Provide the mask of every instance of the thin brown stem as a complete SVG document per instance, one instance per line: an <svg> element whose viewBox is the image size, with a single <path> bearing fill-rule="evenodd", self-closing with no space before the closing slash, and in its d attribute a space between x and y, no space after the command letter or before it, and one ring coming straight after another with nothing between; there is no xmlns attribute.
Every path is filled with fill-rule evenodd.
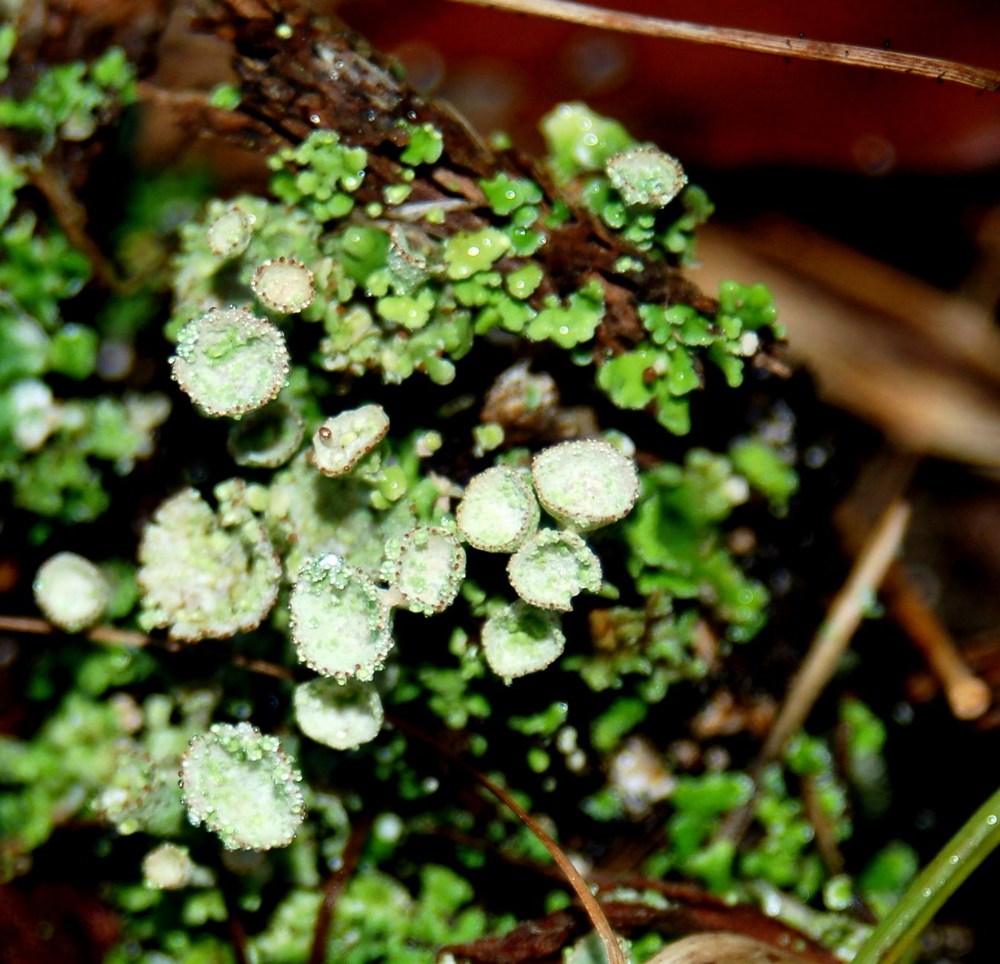
<svg viewBox="0 0 1000 964"><path fill-rule="evenodd" d="M794 677L784 702L753 768L755 776L768 763L778 758L792 734L802 726L819 696L836 671L838 665L864 615L865 609L878 590L904 536L910 514L909 503L895 497L881 516L855 562L846 582L831 604L826 617L815 635L798 674ZM752 800L728 816L719 832L720 839L739 841L752 820L753 804Z"/></svg>
<svg viewBox="0 0 1000 964"><path fill-rule="evenodd" d="M91 641L109 645L124 645L140 649L157 641L152 637L136 631L124 630L111 626L97 626L82 634ZM52 635L65 632L46 620L36 617L14 616L0 616L0 631L36 635Z"/></svg>
<svg viewBox="0 0 1000 964"><path fill-rule="evenodd" d="M940 82L949 81L992 92L1000 90L1000 71L919 55L854 45L789 37L761 32L652 17L596 7L564 0L457 0L464 3L539 16L602 29L756 52L803 60L823 61L932 78Z"/></svg>
<svg viewBox="0 0 1000 964"><path fill-rule="evenodd" d="M602 908L585 880L553 838L542 828L538 821L520 806L511 794L463 759L455 752L431 736L398 717L387 715L387 720L404 733L432 747L436 753L462 768L478 783L514 813L546 849L572 889L601 939L609 964L626 964L620 944Z"/></svg>
<svg viewBox="0 0 1000 964"><path fill-rule="evenodd" d="M317 913L309 959L309 964L325 964L327 943L336 905L342 892L353 875L371 827L371 818L362 818L354 825L343 852L340 865L327 879L323 887L322 900Z"/></svg>
<svg viewBox="0 0 1000 964"><path fill-rule="evenodd" d="M900 546L910 515L909 504L896 498L883 514L854 565L847 581L834 600L826 618L816 634L799 672L793 681L788 694L761 752L760 765L765 764L780 755L788 739L804 722L823 689L832 677L852 637L863 617L867 606L877 591Z"/></svg>

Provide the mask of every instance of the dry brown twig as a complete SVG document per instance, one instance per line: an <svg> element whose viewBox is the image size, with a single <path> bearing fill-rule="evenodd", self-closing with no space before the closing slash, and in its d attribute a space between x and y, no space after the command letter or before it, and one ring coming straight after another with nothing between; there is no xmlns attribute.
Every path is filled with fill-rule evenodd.
<svg viewBox="0 0 1000 964"><path fill-rule="evenodd" d="M779 56L786 58L822 61L918 76L967 85L990 92L1000 91L1000 71L972 66L948 60L875 48L816 40L646 16L561 0L456 0L464 3L537 16L614 31L677 40Z"/></svg>

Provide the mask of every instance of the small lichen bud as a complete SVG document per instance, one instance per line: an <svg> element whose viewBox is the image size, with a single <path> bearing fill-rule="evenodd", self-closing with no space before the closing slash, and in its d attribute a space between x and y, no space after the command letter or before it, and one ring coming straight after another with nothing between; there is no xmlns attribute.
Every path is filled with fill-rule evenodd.
<svg viewBox="0 0 1000 964"><path fill-rule="evenodd" d="M540 515L538 503L529 483L523 473L503 464L487 469L470 479L463 497L456 509L457 528L463 539L477 549L490 552L514 552L536 530Z"/></svg>
<svg viewBox="0 0 1000 964"><path fill-rule="evenodd" d="M344 682L328 678L318 678L297 686L294 692L293 701L298 726L305 735L318 742L338 750L349 750L371 741L381 729L384 715L381 699L373 684L352 680Z"/></svg>
<svg viewBox="0 0 1000 964"><path fill-rule="evenodd" d="M143 875L147 884L155 889L176 890L185 888L192 882L195 867L187 848L165 842L147 853L142 862Z"/></svg>
<svg viewBox="0 0 1000 964"><path fill-rule="evenodd" d="M190 822L196 826L203 823L220 837L225 847L231 850L264 850L289 845L304 817L303 799L298 785L303 777L289 760L276 737L265 735L247 722L236 724L214 723L208 732L194 737L182 758L180 775L183 798Z"/></svg>
<svg viewBox="0 0 1000 964"><path fill-rule="evenodd" d="M251 281L251 287L258 299L273 311L284 314L301 312L312 303L315 293L315 286L312 272L296 258L282 257L277 259L269 260L260 265Z"/></svg>
<svg viewBox="0 0 1000 964"><path fill-rule="evenodd" d="M493 613L483 624L481 640L483 651L489 666L508 683L515 678L545 669L561 655L565 644L565 637L559 626L559 619L556 614L534 608L522 602L516 602Z"/></svg>
<svg viewBox="0 0 1000 964"><path fill-rule="evenodd" d="M532 463L532 477L538 498L545 510L561 523L579 531L589 531L612 523L626 516L638 498L638 477L634 462L604 440L575 440L550 447L537 454Z"/></svg>
<svg viewBox="0 0 1000 964"><path fill-rule="evenodd" d="M625 204L661 208L665 206L677 196L687 183L687 178L679 161L654 146L648 145L631 148L616 154L606 161L605 170L611 184L617 190Z"/></svg>
<svg viewBox="0 0 1000 964"><path fill-rule="evenodd" d="M445 529L427 526L419 526L405 533L393 569L392 586L397 591L407 609L427 615L443 611L454 601L465 575L466 560L465 553L455 535Z"/></svg>
<svg viewBox="0 0 1000 964"><path fill-rule="evenodd" d="M300 569L290 596L291 635L301 661L323 675L341 679L352 677L369 681L382 664L393 644L390 610L373 581L359 570L347 565L336 555L328 554L307 561Z"/></svg>
<svg viewBox="0 0 1000 964"><path fill-rule="evenodd" d="M78 632L94 624L103 616L109 600L109 588L106 580L98 567L82 556L69 552L60 552L46 560L38 570L33 586L36 603L49 621L68 632Z"/></svg>
<svg viewBox="0 0 1000 964"><path fill-rule="evenodd" d="M323 474L336 477L348 473L385 438L389 428L389 420L383 408L376 404L367 404L355 409L346 411L326 420L313 435L313 447L309 454L310 462Z"/></svg>
<svg viewBox="0 0 1000 964"><path fill-rule="evenodd" d="M524 601L539 608L569 611L572 607L572 599L583 590L595 592L600 589L602 578L601 566L597 557L580 536L573 532L544 529L532 536L509 560L507 570L512 587Z"/></svg>
<svg viewBox="0 0 1000 964"><path fill-rule="evenodd" d="M244 253L251 239L252 227L251 219L239 206L233 206L216 218L209 227L207 235L209 248L217 257L226 259Z"/></svg>
<svg viewBox="0 0 1000 964"><path fill-rule="evenodd" d="M184 326L179 335L175 353L171 360L172 376L182 389L202 410L211 415L237 417L262 406L274 398L285 384L289 369L289 356L282 333L271 322L257 317L244 308L231 307L224 309L213 309Z"/></svg>

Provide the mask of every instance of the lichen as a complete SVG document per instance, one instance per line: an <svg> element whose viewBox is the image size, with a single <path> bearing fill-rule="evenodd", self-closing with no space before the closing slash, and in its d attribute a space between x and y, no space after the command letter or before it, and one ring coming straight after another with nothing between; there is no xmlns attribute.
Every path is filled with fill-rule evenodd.
<svg viewBox="0 0 1000 964"><path fill-rule="evenodd" d="M292 766L276 738L264 735L246 722L235 724L214 723L206 733L193 739L183 758L180 769L182 790L190 821L196 826L203 823L218 835L227 849L264 850L288 845L305 816L300 788L301 774Z"/></svg>
<svg viewBox="0 0 1000 964"><path fill-rule="evenodd" d="M143 592L140 622L145 629L166 628L172 638L185 641L226 637L258 627L277 599L281 567L264 528L245 510L228 519L221 518L195 490L188 487L161 504L144 531L137 554L141 565L136 578Z"/></svg>

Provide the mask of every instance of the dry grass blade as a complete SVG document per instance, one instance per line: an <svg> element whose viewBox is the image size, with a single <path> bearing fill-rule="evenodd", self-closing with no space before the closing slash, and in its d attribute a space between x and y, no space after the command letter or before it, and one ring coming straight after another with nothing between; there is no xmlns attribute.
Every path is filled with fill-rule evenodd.
<svg viewBox="0 0 1000 964"><path fill-rule="evenodd" d="M561 0L458 0L460 2L540 16L597 28L769 54L789 58L832 62L953 82L992 92L1000 90L1000 72L936 58L853 45L781 36L759 32L644 16Z"/></svg>

